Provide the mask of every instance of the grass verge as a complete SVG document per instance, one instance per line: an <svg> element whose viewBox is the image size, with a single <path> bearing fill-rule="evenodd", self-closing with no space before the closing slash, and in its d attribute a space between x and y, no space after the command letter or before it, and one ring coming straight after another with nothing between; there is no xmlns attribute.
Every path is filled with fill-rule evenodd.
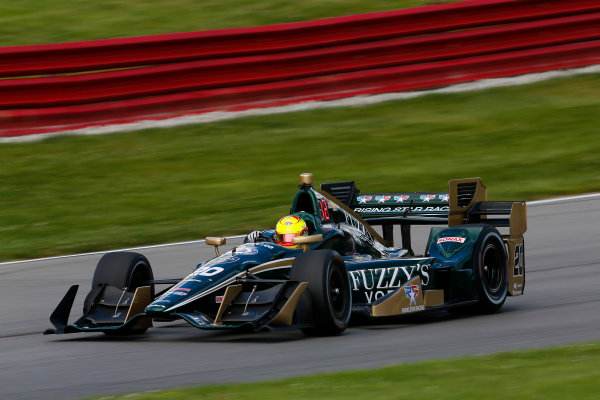
<svg viewBox="0 0 600 400"><path fill-rule="evenodd" d="M512 352L493 355L409 364L371 370L361 370L296 378L260 383L203 386L195 388L165 390L116 396L102 397L103 400L121 399L138 400L170 399L175 400L195 399L218 400L319 399L327 400L342 399L409 399L413 398L447 400L482 399L490 400L573 399L584 400L597 398L600 387L600 343L586 344L534 351Z"/></svg>
<svg viewBox="0 0 600 400"><path fill-rule="evenodd" d="M398 9L442 2L430 0L376 0L367 2L360 0L305 0L301 2L293 2L282 0L154 0L150 2L142 0L106 0L99 2L91 2L87 0L21 0L0 2L0 46L51 43L156 34L266 25L271 24L303 21L337 16Z"/></svg>
<svg viewBox="0 0 600 400"><path fill-rule="evenodd" d="M488 187L489 199L523 200L600 190L600 143L596 116L600 105L600 74L553 80L530 85L458 94L441 94L354 108L339 108L246 118L221 122L98 136L64 136L33 143L4 144L0 146L0 261L201 238L208 235L244 233L254 228L272 226L289 208L301 172L314 172L316 183L354 179L361 191L445 190L449 178L480 176Z"/></svg>

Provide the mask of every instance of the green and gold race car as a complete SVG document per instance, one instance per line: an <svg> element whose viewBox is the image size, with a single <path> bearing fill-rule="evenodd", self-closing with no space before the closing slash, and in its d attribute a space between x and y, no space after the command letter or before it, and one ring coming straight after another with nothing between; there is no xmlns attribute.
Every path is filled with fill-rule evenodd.
<svg viewBox="0 0 600 400"><path fill-rule="evenodd" d="M508 296L523 295L525 281L524 242L523 235L526 230L526 202L487 202L486 191L479 178L450 180L448 192L424 192L360 193L353 181L324 183L319 190L314 188L312 174L302 174L299 188L292 200L290 214L305 222L307 232L292 239L294 246L281 246L273 229L251 232L243 243L220 255L219 249L226 244L226 238L207 238L206 243L215 246L216 257L198 264L193 272L184 278L156 280L146 256L131 252L115 252L104 254L96 267L90 291L85 298L83 316L68 325L68 318L79 285L72 286L49 318L54 327L44 333L101 332L121 335L143 333L156 321L184 320L195 327L203 329L232 329L251 330L300 329L308 335L335 335L345 330L353 312L374 318L395 316L441 309L493 313L500 309ZM424 254L414 254L411 241L411 225L444 225L431 227ZM395 247L394 232L400 233L400 245Z"/></svg>

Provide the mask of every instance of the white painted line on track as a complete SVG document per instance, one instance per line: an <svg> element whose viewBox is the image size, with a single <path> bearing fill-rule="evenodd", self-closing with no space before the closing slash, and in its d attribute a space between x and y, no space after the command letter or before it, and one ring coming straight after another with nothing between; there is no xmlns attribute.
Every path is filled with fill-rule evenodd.
<svg viewBox="0 0 600 400"><path fill-rule="evenodd" d="M78 257L103 254L110 251L125 251L149 249L182 245L202 243L206 241L202 239L199 240L152 245L121 249L109 250L86 253L51 257L17 261L1 262L0 267L2 266L33 262ZM542 200L530 201L526 202L528 206L536 206L560 203L562 202L579 201L591 199L600 199L600 193L588 194L554 198ZM244 238L246 235L240 235L236 236L230 236L226 239L237 239Z"/></svg>
<svg viewBox="0 0 600 400"><path fill-rule="evenodd" d="M152 249L164 247L168 247L182 245L204 243L206 239L202 239L198 240L161 244L155 245L151 245L121 249L108 250L93 252L69 255L58 256L41 258L26 260L22 260L5 262L0 263L0 266L9 265L32 262L52 260L85 256L96 255L104 254L104 253L116 251L128 251L148 249ZM239 235L237 236L231 236L225 237L228 239L236 239L243 238L247 235Z"/></svg>
<svg viewBox="0 0 600 400"><path fill-rule="evenodd" d="M561 197L542 200L532 201L528 201L527 204L529 206L533 206L558 203L565 202L579 201L589 199L600 199L600 193L595 193L591 194L577 195L575 196Z"/></svg>
<svg viewBox="0 0 600 400"><path fill-rule="evenodd" d="M93 135L133 131L152 128L171 127L192 124L207 123L244 117L276 114L326 108L360 106L378 103L386 101L409 99L431 94L456 93L500 87L523 85L551 79L600 72L600 64L585 67L563 70L556 70L504 78L495 78L463 83L437 89L407 92L398 92L358 96L329 101L309 101L274 107L258 108L241 111L212 112L186 115L177 117L159 120L147 120L130 123L89 127L81 129L39 134L0 138L0 143L29 142L65 134L78 135Z"/></svg>

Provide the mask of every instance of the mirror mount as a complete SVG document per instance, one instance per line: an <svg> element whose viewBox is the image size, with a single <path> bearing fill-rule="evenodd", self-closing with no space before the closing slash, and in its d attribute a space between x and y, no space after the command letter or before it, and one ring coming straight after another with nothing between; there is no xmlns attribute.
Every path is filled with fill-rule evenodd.
<svg viewBox="0 0 600 400"><path fill-rule="evenodd" d="M310 244L319 242L323 240L323 235L321 234L316 234L318 235L299 236L292 238L292 242L293 244L302 245L303 247L303 251L307 253L310 249Z"/></svg>
<svg viewBox="0 0 600 400"><path fill-rule="evenodd" d="M205 241L207 245L211 245L215 247L215 250L216 256L220 256L219 247L226 244L226 238L222 237L206 237Z"/></svg>

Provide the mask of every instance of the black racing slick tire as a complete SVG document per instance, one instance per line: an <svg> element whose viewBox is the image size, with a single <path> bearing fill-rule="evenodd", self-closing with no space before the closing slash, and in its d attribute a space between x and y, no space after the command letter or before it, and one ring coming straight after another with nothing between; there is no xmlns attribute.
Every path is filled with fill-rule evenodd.
<svg viewBox="0 0 600 400"><path fill-rule="evenodd" d="M153 280L153 273L149 262L146 257L141 254L133 252L110 252L101 257L96 267L92 281L92 287L84 302L84 314L86 314L92 307L99 290L105 286L111 286L129 292L134 292L139 287L149 285L149 281ZM154 298L154 288L151 284L151 297ZM141 333L147 329L141 330L127 333Z"/></svg>
<svg viewBox="0 0 600 400"><path fill-rule="evenodd" d="M341 257L337 252L329 250L316 250L303 253L295 258L289 279L309 283L307 290L311 301L311 309L314 322L314 326L309 328L301 328L302 332L310 336L329 336L339 334L345 330L349 323L352 302L350 285L345 265Z"/></svg>
<svg viewBox="0 0 600 400"><path fill-rule="evenodd" d="M99 261L95 270L92 282L92 288L104 284L122 289L127 288L127 291L135 291L136 288L148 284L149 281L153 279L153 273L149 262L146 257L141 254L133 252L112 252L104 255Z"/></svg>
<svg viewBox="0 0 600 400"><path fill-rule="evenodd" d="M495 313L502 307L506 299L508 291L508 266L507 253L502 238L496 229L488 225L485 225L474 246L473 253L473 272L478 292L478 302L475 311L485 314Z"/></svg>

